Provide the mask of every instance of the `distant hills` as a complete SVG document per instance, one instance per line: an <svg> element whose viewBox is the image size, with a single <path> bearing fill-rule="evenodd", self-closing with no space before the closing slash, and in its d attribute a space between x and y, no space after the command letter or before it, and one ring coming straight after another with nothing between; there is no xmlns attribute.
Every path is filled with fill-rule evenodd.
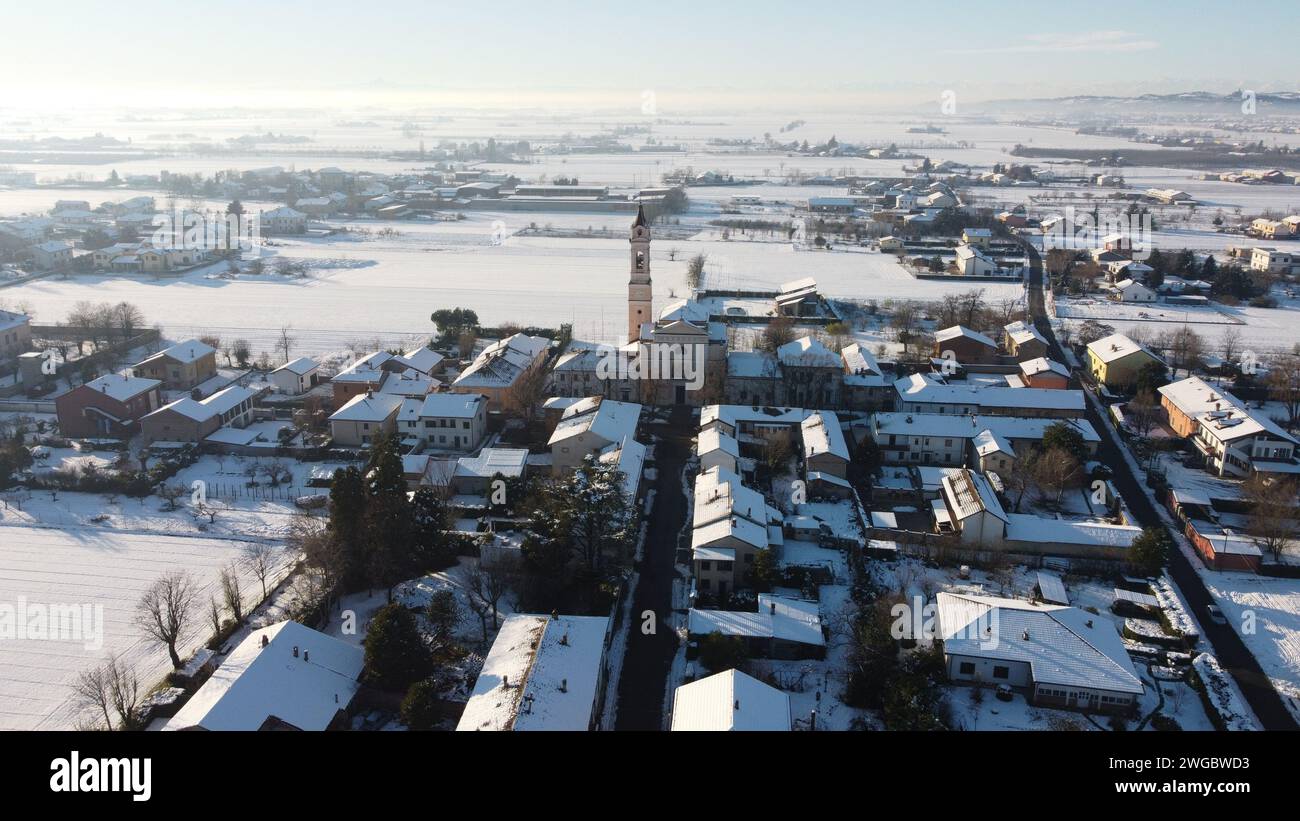
<svg viewBox="0 0 1300 821"><path fill-rule="evenodd" d="M1050 115L1093 113L1101 115L1165 114L1193 114L1230 117L1242 115L1243 91L1221 94L1201 91L1170 94L1148 94L1128 97L1114 96L1080 95L1055 98L1037 98L994 100L970 107L986 113L1020 113ZM1300 92L1291 91L1271 92L1256 91L1255 96L1256 114L1264 116L1300 116Z"/></svg>

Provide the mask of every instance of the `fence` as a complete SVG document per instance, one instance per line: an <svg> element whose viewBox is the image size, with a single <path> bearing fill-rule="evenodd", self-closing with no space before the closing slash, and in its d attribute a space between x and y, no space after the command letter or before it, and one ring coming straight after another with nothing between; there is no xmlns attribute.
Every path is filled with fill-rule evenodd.
<svg viewBox="0 0 1300 821"><path fill-rule="evenodd" d="M329 495L329 488L323 488L283 485L278 486L254 485L243 483L208 482L204 491L208 498L221 499L237 499L244 498L271 501L292 501L303 496Z"/></svg>

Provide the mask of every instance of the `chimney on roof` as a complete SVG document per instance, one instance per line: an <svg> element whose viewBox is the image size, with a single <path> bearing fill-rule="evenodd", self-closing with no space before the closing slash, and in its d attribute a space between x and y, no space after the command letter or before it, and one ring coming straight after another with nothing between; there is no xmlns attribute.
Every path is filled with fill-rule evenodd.
<svg viewBox="0 0 1300 821"><path fill-rule="evenodd" d="M294 658L298 658L299 656L299 647L295 645L292 650L292 653Z"/></svg>
<svg viewBox="0 0 1300 821"><path fill-rule="evenodd" d="M503 674L502 677L502 685L503 689L509 689L510 685L509 681L508 676Z"/></svg>
<svg viewBox="0 0 1300 821"><path fill-rule="evenodd" d="M1086 627L1091 628L1093 627L1093 621L1090 619L1086 621Z"/></svg>
<svg viewBox="0 0 1300 821"><path fill-rule="evenodd" d="M741 700L737 699L734 702L734 710L739 712L740 708L740 701Z"/></svg>
<svg viewBox="0 0 1300 821"><path fill-rule="evenodd" d="M303 658L304 662L309 662L309 651L305 649L304 648L303 654Z"/></svg>
<svg viewBox="0 0 1300 821"><path fill-rule="evenodd" d="M774 615L776 611L776 605L775 601L769 601L769 612Z"/></svg>
<svg viewBox="0 0 1300 821"><path fill-rule="evenodd" d="M553 609L550 615L551 620L558 621L559 617L557 611Z"/></svg>
<svg viewBox="0 0 1300 821"><path fill-rule="evenodd" d="M269 637L264 633L261 637L261 647L265 648L265 647L269 645Z"/></svg>
<svg viewBox="0 0 1300 821"><path fill-rule="evenodd" d="M1026 630L1022 632L1022 640L1027 641L1029 640L1029 632Z"/></svg>
<svg viewBox="0 0 1300 821"><path fill-rule="evenodd" d="M569 646L569 637L567 632L560 638L559 644L563 646Z"/></svg>
<svg viewBox="0 0 1300 821"><path fill-rule="evenodd" d="M810 731L816 731L817 717L817 711L814 707L810 714Z"/></svg>
<svg viewBox="0 0 1300 821"><path fill-rule="evenodd" d="M559 688L559 692L568 693L567 686L567 678L562 678Z"/></svg>

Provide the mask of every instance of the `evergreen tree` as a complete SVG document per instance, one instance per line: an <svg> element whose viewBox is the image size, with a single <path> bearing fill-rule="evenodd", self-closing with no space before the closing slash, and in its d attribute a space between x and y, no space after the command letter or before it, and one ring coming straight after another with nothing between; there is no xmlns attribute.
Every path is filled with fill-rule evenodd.
<svg viewBox="0 0 1300 821"><path fill-rule="evenodd" d="M413 683L429 676L435 670L432 655L420 632L415 616L400 604L389 604L379 610L372 620L365 637L364 682L385 690L404 690Z"/></svg>
<svg viewBox="0 0 1300 821"><path fill-rule="evenodd" d="M1158 574L1167 562L1172 543L1168 533L1163 527L1148 527L1135 539L1129 550L1129 564L1139 573L1150 576Z"/></svg>
<svg viewBox="0 0 1300 821"><path fill-rule="evenodd" d="M365 478L366 505L362 536L367 577L371 585L386 588L391 596L392 587L414 572L416 563L411 549L412 520L398 441L395 435L382 435L374 443Z"/></svg>
<svg viewBox="0 0 1300 821"><path fill-rule="evenodd" d="M329 534L341 565L338 569L339 580L346 591L358 590L365 582L362 542L363 521L366 507L365 488L360 472L353 466L336 470L331 485Z"/></svg>
<svg viewBox="0 0 1300 821"><path fill-rule="evenodd" d="M1066 422L1057 422L1045 429L1042 441L1042 450L1047 451L1058 449L1071 454L1081 465L1090 458L1082 435L1078 429Z"/></svg>
<svg viewBox="0 0 1300 821"><path fill-rule="evenodd" d="M455 563L455 545L445 532L448 528L448 514L442 499L429 486L422 486L415 491L410 504L411 533L410 542L416 572L429 572L444 569Z"/></svg>

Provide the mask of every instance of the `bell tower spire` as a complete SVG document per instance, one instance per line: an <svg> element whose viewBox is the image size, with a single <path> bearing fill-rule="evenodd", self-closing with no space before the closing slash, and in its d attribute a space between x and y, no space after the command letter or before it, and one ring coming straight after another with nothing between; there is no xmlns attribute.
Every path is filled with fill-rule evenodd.
<svg viewBox="0 0 1300 821"><path fill-rule="evenodd" d="M652 321L652 283L650 269L650 255L649 250L651 234L643 206L639 205L636 219L632 225L629 238L631 263L628 296L628 342L634 342L640 338L642 324Z"/></svg>

